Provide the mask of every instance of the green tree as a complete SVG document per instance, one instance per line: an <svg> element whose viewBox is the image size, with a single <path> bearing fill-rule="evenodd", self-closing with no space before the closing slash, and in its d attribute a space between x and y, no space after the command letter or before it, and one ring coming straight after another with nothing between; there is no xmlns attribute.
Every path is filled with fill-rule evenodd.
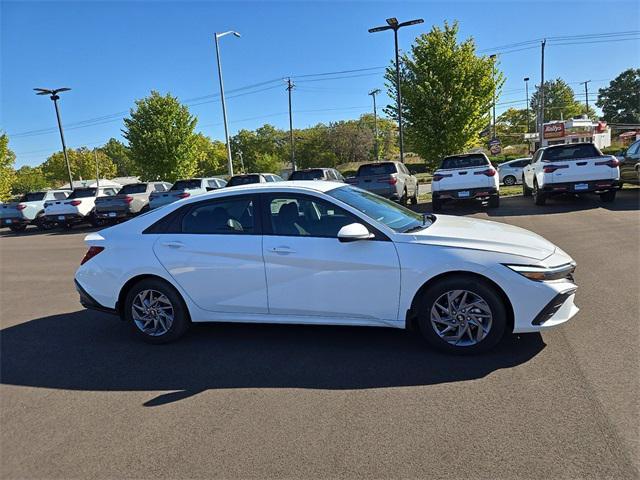
<svg viewBox="0 0 640 480"><path fill-rule="evenodd" d="M197 163L197 174L204 176L210 176L224 173L226 169L226 151L225 144L217 140L213 141L208 137L198 132L195 136L195 155Z"/></svg>
<svg viewBox="0 0 640 480"><path fill-rule="evenodd" d="M15 180L12 187L12 193L15 195L27 193L33 191L43 190L49 186L49 183L42 170L39 166L37 167L23 166L15 172Z"/></svg>
<svg viewBox="0 0 640 480"><path fill-rule="evenodd" d="M99 149L116 165L116 176L133 176L137 175L137 167L130 157L130 152L128 148L125 144L114 138L112 138L103 146Z"/></svg>
<svg viewBox="0 0 640 480"><path fill-rule="evenodd" d="M611 81L608 87L599 89L596 105L603 110L603 119L609 122L628 123L640 123L640 69L635 69L631 68L618 75L615 79Z"/></svg>
<svg viewBox="0 0 640 480"><path fill-rule="evenodd" d="M503 144L510 145L524 143L524 135L528 130L528 128L533 130L535 125L535 114L529 109L529 118L527 118L527 109L522 109L510 108L497 117L496 124L497 137L501 139Z"/></svg>
<svg viewBox="0 0 640 480"><path fill-rule="evenodd" d="M15 155L8 145L9 143L9 138L6 134L0 135L0 201L8 201L11 197L12 186L15 180L15 170L14 172Z"/></svg>
<svg viewBox="0 0 640 480"><path fill-rule="evenodd" d="M488 112L503 83L503 76L492 59L486 56L477 56L475 42L471 37L459 43L457 37L459 29L457 21L450 25L446 21L443 28L435 27L428 33L417 37L409 53L402 55L402 70L401 79L403 102L403 117L406 127L406 140L413 150L432 165L438 162L442 156L465 150L478 142L480 133L488 122ZM396 89L395 68L393 64L387 69L385 76L390 98L395 98ZM396 104L391 104L384 110L391 118L396 117Z"/></svg>
<svg viewBox="0 0 640 480"><path fill-rule="evenodd" d="M137 167L137 172L144 180L161 180L174 181L178 179L193 176L197 169L197 161L195 147L196 138L194 131L197 120L189 111L187 106L181 104L178 99L168 94L164 96L153 90L150 96L135 102L136 106L130 111L130 118L124 119L125 127L123 134L128 141L132 159Z"/></svg>
<svg viewBox="0 0 640 480"><path fill-rule="evenodd" d="M84 146L78 149L67 149L67 153L72 174L74 181L82 179L87 180L96 179L96 154L100 178L110 178L115 176L116 172L116 166L110 158L101 150L90 150ZM68 183L68 177L66 165L63 152L54 152L40 167L49 184L57 186Z"/></svg>
<svg viewBox="0 0 640 480"><path fill-rule="evenodd" d="M557 77L557 79L544 82L544 122L554 120L569 119L586 113L590 118L595 118L595 112L590 108L588 112L585 111L586 106L575 99L574 92L568 84L563 80ZM540 99L540 88L538 84L530 100L530 109L537 112Z"/></svg>
<svg viewBox="0 0 640 480"><path fill-rule="evenodd" d="M254 131L242 129L230 139L234 163L234 170L240 171L240 154L242 156L246 172L268 172L277 173L289 155L288 144L288 133L278 129L271 125L266 124ZM268 165L276 170L264 170Z"/></svg>

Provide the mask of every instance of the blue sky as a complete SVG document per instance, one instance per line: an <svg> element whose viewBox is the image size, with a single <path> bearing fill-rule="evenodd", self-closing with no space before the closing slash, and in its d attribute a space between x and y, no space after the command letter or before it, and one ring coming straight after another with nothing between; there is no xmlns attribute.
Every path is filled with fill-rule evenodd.
<svg viewBox="0 0 640 480"><path fill-rule="evenodd" d="M421 17L426 23L400 31L400 47L408 48L415 36L447 21L459 20L462 38L473 36L479 49L490 53L494 47L545 37L639 30L640 3L595 1L405 2L143 2L13 2L2 0L0 13L1 45L1 108L0 129L10 134L10 145L17 155L17 165L38 165L61 146L57 131L46 132L56 125L53 107L47 98L34 96L32 87L71 87L60 102L68 146L98 146L113 136L120 138L121 116L115 114L128 111L136 100L154 90L169 92L192 104L191 111L199 117L198 130L214 138L223 139L222 114L218 97L190 100L218 93L213 32L233 29L241 32L243 38L225 37L220 41L226 91L285 77L298 76L294 99L294 126L301 127L333 120L354 118L372 109L368 90L383 87L382 69L394 55L391 32L368 34L367 28L384 24L384 19L395 15L400 21ZM624 69L640 65L640 40L563 45L547 44L546 78L561 77L581 92L580 81L589 80L593 103L596 91ZM287 100L284 82L277 81L229 95L228 111L232 133L242 128L255 128L267 122L288 129ZM532 84L539 81L539 48L502 54L499 65L507 77L497 113L524 99L523 77L530 76ZM320 77L299 77L305 74L372 68L372 70ZM105 116L91 126L72 124ZM378 105L387 103L383 95Z"/></svg>

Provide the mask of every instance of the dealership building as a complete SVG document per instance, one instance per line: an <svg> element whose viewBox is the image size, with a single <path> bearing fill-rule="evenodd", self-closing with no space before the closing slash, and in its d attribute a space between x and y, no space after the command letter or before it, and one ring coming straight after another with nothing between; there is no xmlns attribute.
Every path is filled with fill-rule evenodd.
<svg viewBox="0 0 640 480"><path fill-rule="evenodd" d="M566 120L561 120L544 123L543 130L542 147L553 145L586 142L594 143L598 148L602 149L611 146L611 129L605 122L601 121L595 122L585 116ZM532 143L538 142L538 134L529 134L524 137Z"/></svg>

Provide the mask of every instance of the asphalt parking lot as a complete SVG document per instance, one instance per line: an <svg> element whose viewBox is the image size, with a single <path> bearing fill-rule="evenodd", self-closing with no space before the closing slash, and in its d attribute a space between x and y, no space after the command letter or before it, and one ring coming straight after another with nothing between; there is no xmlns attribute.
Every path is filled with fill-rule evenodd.
<svg viewBox="0 0 640 480"><path fill-rule="evenodd" d="M615 204L602 204L595 198L551 200L547 207L535 207L530 198L503 198L501 208L487 212L473 207L445 208L443 212L470 215L525 227L552 240L576 259L579 315L569 323L548 333L509 338L493 353L476 357L451 357L428 350L419 338L408 332L374 328L219 325L197 326L179 343L156 347L132 341L124 324L109 315L81 310L71 278L84 252L84 231L13 234L3 229L0 234L1 314L0 424L0 471L3 478L484 478L520 479L637 478L640 465L639 402L640 189L621 190Z"/></svg>

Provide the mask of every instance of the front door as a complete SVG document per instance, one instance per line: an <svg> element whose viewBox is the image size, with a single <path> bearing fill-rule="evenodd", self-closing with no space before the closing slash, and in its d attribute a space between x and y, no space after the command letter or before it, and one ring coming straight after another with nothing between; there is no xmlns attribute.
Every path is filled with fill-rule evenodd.
<svg viewBox="0 0 640 480"><path fill-rule="evenodd" d="M282 193L263 195L263 224L264 228L263 249L268 287L269 310L271 314L284 315L336 317L348 320L368 319L396 321L398 317L400 279L399 260L394 244L378 232L375 239L343 243L338 240L337 234L342 226L353 223L365 223L360 219L332 203L311 195Z"/></svg>
<svg viewBox="0 0 640 480"><path fill-rule="evenodd" d="M250 195L227 197L195 203L183 216L176 233L161 234L154 246L154 251L160 262L198 307L209 311L235 313L268 313L265 273L262 252L262 240L254 214L254 198Z"/></svg>

